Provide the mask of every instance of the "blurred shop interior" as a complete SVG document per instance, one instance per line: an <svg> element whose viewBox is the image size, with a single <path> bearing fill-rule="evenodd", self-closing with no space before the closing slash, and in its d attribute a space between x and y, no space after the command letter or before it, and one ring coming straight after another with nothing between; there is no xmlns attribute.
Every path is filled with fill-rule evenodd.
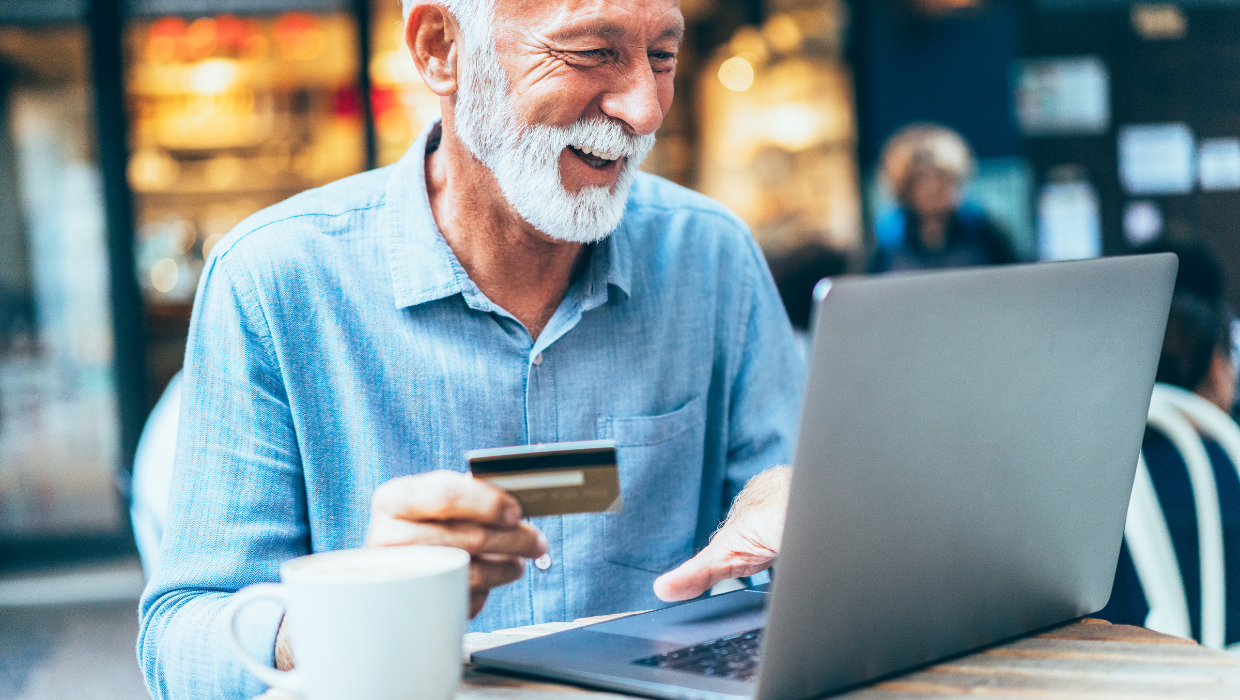
<svg viewBox="0 0 1240 700"><path fill-rule="evenodd" d="M244 218L297 192L397 160L439 109L403 48L399 0L0 0L0 572L67 559L125 555L134 551L127 507L128 474L145 417L181 364L196 282L212 245ZM1004 228L1021 259L1062 259L1121 253L1158 237L1202 243L1222 261L1230 279L1240 279L1240 240L1229 227L1240 216L1240 1L1137 4L1112 0L681 0L688 31L676 78L677 97L645 169L714 197L743 217L772 261L814 247L834 255L838 272L863 270L874 245L874 222L895 205L877 172L883 143L902 126L923 121L944 124L964 135L978 158L966 198ZM1230 286L1229 301L1240 309L1240 287Z"/></svg>

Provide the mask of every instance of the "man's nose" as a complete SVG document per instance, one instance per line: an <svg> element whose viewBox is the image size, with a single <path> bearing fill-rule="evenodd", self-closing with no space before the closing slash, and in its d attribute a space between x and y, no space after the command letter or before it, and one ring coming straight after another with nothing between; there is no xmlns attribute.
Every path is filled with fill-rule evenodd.
<svg viewBox="0 0 1240 700"><path fill-rule="evenodd" d="M603 96L600 106L601 111L609 117L624 122L638 135L653 134L661 125L664 115L659 99L658 88L653 71L647 62L641 61L617 77L617 82L610 91Z"/></svg>

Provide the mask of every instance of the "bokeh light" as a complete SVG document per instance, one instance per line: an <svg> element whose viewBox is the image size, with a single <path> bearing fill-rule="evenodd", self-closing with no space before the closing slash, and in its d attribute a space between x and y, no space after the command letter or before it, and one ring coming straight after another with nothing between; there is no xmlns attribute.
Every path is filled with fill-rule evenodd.
<svg viewBox="0 0 1240 700"><path fill-rule="evenodd" d="M736 56L727 60L721 65L718 75L720 82L729 89L738 92L742 92L748 90L754 82L755 72L751 63L743 57Z"/></svg>
<svg viewBox="0 0 1240 700"><path fill-rule="evenodd" d="M179 279L179 268L177 262L170 258L162 258L152 265L150 272L150 276L152 287L162 293L170 292L175 288Z"/></svg>
<svg viewBox="0 0 1240 700"><path fill-rule="evenodd" d="M220 94L224 93L231 89L237 81L239 72L237 64L233 61L225 59L209 59L199 63L192 68L189 75L189 85L194 92L205 95Z"/></svg>

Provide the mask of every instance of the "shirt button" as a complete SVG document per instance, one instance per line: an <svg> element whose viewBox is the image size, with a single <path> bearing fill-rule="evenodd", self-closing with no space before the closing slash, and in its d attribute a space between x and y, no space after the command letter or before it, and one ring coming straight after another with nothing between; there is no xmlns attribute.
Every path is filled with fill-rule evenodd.
<svg viewBox="0 0 1240 700"><path fill-rule="evenodd" d="M543 358L543 354L540 352L534 356L532 361L534 365L541 365Z"/></svg>
<svg viewBox="0 0 1240 700"><path fill-rule="evenodd" d="M535 560L534 563L537 568L544 571L550 568L552 561L549 553L546 553Z"/></svg>

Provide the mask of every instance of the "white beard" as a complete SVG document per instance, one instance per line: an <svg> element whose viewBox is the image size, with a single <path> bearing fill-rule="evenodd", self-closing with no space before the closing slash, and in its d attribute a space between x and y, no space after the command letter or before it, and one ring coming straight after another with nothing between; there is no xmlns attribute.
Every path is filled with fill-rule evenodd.
<svg viewBox="0 0 1240 700"><path fill-rule="evenodd" d="M623 218L635 174L653 146L655 135L638 136L626 132L616 121L602 117L580 121L568 127L524 123L516 117L509 94L507 77L495 54L492 42L486 42L472 53L461 78L454 112L456 133L476 157L492 171L509 203L531 225L549 236L566 242L591 243L601 241L617 228ZM563 185L560 164L561 153L570 145L623 156L619 174L613 187L587 186L572 194Z"/></svg>

